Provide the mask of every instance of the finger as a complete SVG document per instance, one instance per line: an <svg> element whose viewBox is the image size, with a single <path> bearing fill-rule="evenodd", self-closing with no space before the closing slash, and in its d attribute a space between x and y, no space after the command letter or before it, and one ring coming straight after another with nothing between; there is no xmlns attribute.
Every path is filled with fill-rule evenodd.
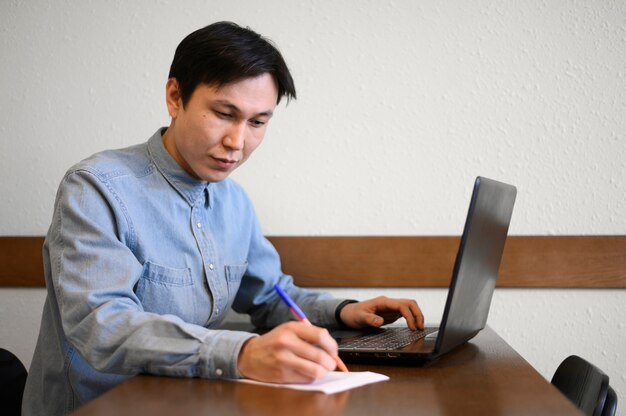
<svg viewBox="0 0 626 416"><path fill-rule="evenodd" d="M402 315L405 319L409 328L413 330L419 329L423 329L424 325L424 320L423 315L416 302L412 300L405 300L401 310Z"/></svg>
<svg viewBox="0 0 626 416"><path fill-rule="evenodd" d="M424 328L425 321L424 320L424 316L417 302L413 302L410 304L410 308L412 313L415 318L417 328L421 330L425 329Z"/></svg>
<svg viewBox="0 0 626 416"><path fill-rule="evenodd" d="M331 337L328 331L324 328L320 328L312 325L307 322L296 323L294 326L294 332L299 338L309 344L317 347L322 350L332 358L336 357L338 354L338 348L337 343L334 338Z"/></svg>
<svg viewBox="0 0 626 416"><path fill-rule="evenodd" d="M386 299L378 305L378 313L385 318L385 323L390 323L395 321L401 317L405 318L407 325L411 330L422 329L423 327L423 316L417 304L414 300L404 299Z"/></svg>
<svg viewBox="0 0 626 416"><path fill-rule="evenodd" d="M381 296L363 304L365 305L359 318L362 324L377 327L396 321L402 315L399 309L401 307L401 303L396 300Z"/></svg>
<svg viewBox="0 0 626 416"><path fill-rule="evenodd" d="M318 366L322 368L326 371L333 371L337 366L337 362L336 358L327 353L327 352L316 346L311 346L309 343L306 347L301 350L296 351L296 354L301 358Z"/></svg>
<svg viewBox="0 0 626 416"><path fill-rule="evenodd" d="M400 310L407 323L407 326L412 330L423 329L423 315L416 302L411 300L405 300Z"/></svg>
<svg viewBox="0 0 626 416"><path fill-rule="evenodd" d="M335 361L330 358L330 364L326 365L321 365L313 360L311 360L300 355L298 351L286 351L281 361L284 370L282 379L286 382L293 382L308 383L326 376L328 372L334 370L335 365ZM318 351L319 353L324 354L319 348L316 348L309 345L309 347Z"/></svg>
<svg viewBox="0 0 626 416"><path fill-rule="evenodd" d="M384 318L378 315L370 313L363 313L362 316L361 320L360 320L363 325L366 325L374 327L378 327L382 326L385 322Z"/></svg>
<svg viewBox="0 0 626 416"><path fill-rule="evenodd" d="M392 321L394 321L401 317L405 319L407 325L411 330L415 330L415 320L408 305L400 302L396 307L397 314Z"/></svg>
<svg viewBox="0 0 626 416"><path fill-rule="evenodd" d="M291 323L288 329L295 339L287 346L296 356L314 363L322 367L327 371L331 371L335 369L337 365L338 349L337 343L330 335L326 329L316 327L307 322ZM312 373L308 372L305 374L309 375Z"/></svg>
<svg viewBox="0 0 626 416"><path fill-rule="evenodd" d="M330 370L312 361L303 358L299 356L293 351L285 350L280 353L278 364L281 374L279 378L283 383L309 383L325 376Z"/></svg>
<svg viewBox="0 0 626 416"><path fill-rule="evenodd" d="M324 368L325 370L330 371L334 370L336 366L336 355L334 356L318 346L314 345L302 340L297 340L291 348L292 353L297 357L315 364Z"/></svg>
<svg viewBox="0 0 626 416"><path fill-rule="evenodd" d="M401 311L402 315L406 321L409 327L413 332L417 329L415 316L411 308L410 303L405 303L402 307Z"/></svg>

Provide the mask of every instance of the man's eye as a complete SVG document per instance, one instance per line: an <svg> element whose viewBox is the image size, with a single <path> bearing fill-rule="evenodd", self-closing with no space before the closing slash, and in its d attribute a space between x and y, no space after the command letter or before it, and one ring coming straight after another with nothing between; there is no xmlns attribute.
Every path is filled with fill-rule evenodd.
<svg viewBox="0 0 626 416"><path fill-rule="evenodd" d="M254 127L260 127L264 125L266 123L260 120L252 119L251 121L250 119L250 124Z"/></svg>
<svg viewBox="0 0 626 416"><path fill-rule="evenodd" d="M219 117L225 119L231 119L232 117L232 115L228 113L217 111L215 111L215 114Z"/></svg>

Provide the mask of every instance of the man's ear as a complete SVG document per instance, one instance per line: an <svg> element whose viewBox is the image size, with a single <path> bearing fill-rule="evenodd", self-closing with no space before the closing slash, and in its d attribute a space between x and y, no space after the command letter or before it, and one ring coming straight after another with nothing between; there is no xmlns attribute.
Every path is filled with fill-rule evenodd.
<svg viewBox="0 0 626 416"><path fill-rule="evenodd" d="M169 78L166 84L166 103L170 117L173 119L175 119L182 107L182 100L179 87L178 81L174 78Z"/></svg>

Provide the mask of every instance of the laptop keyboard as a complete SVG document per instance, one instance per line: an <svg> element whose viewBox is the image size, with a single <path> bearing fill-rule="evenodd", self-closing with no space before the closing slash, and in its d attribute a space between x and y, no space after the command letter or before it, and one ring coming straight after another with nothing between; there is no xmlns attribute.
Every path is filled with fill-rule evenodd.
<svg viewBox="0 0 626 416"><path fill-rule="evenodd" d="M368 334L358 337L346 340L341 343L340 348L345 349L360 349L383 350L396 349L401 348L428 335L429 334L439 329L435 327L426 328L422 331L413 331L406 327L394 327L392 328L386 328L384 332L373 334Z"/></svg>

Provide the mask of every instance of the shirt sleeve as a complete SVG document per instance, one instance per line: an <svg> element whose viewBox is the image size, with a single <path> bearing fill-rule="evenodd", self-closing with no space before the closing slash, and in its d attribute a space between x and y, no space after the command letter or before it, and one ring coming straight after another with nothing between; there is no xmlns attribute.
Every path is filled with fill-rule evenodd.
<svg viewBox="0 0 626 416"><path fill-rule="evenodd" d="M248 266L232 308L237 312L249 314L254 325L258 327L273 327L290 320L295 319L290 310L279 297L273 286L278 283L299 306L314 325L325 327L335 327L339 326L335 316L335 309L345 300L333 298L329 294L297 287L294 283L293 277L282 272L279 254L270 242L264 237L253 209L250 203L250 214L252 218L252 229L248 260Z"/></svg>
<svg viewBox="0 0 626 416"><path fill-rule="evenodd" d="M91 366L100 371L121 374L149 373L163 375L214 378L236 378L241 376L237 368L238 354L245 341L255 335L237 331L213 330L185 322L175 315L162 315L146 312L134 291L144 268L133 252L135 242L129 229L132 225L125 217L124 207L104 181L93 172L78 171L67 174L58 191L53 220L44 247L45 254L49 259L46 272L49 284L53 286L64 334L69 342Z"/></svg>

